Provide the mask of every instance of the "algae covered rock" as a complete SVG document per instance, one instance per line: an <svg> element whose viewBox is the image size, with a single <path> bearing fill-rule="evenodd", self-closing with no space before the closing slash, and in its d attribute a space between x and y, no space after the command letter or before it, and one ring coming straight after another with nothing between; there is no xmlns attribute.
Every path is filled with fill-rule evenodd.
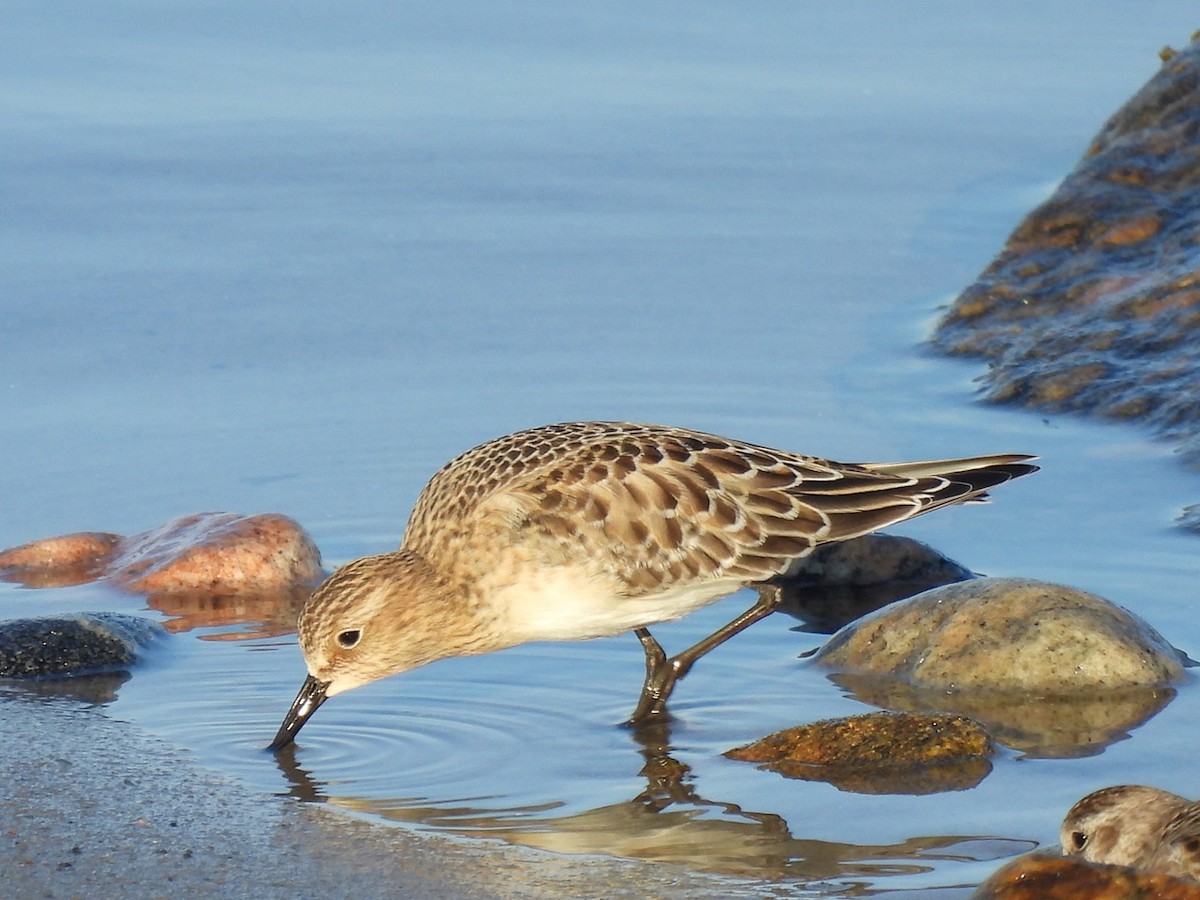
<svg viewBox="0 0 1200 900"><path fill-rule="evenodd" d="M990 772L993 743L981 725L961 716L883 712L821 721L784 730L724 753L727 758L757 763L786 777L830 782L840 788L861 793L896 793L919 794L971 788Z"/></svg>
<svg viewBox="0 0 1200 900"><path fill-rule="evenodd" d="M989 399L1053 411L1073 411L1116 420L1139 420L1168 435L1182 439L1194 460L1200 450L1200 407L1194 399L1200 386L1200 245L1195 238L1200 226L1200 43L1195 42L1180 52L1169 55L1156 75L1104 124L1077 165L1050 197L1019 224L996 259L956 300L931 339L934 346L947 353L988 358L990 367L982 378Z"/></svg>

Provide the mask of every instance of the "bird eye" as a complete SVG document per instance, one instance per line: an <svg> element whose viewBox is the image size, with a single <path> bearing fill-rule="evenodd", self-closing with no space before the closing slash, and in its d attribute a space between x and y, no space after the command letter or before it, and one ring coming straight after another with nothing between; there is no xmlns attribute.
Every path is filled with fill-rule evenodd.
<svg viewBox="0 0 1200 900"><path fill-rule="evenodd" d="M1072 851L1077 852L1083 849L1087 842L1087 834L1080 831L1076 831L1071 834Z"/></svg>
<svg viewBox="0 0 1200 900"><path fill-rule="evenodd" d="M339 645L345 649L350 649L357 645L361 637L361 629L348 629L337 634L336 639Z"/></svg>

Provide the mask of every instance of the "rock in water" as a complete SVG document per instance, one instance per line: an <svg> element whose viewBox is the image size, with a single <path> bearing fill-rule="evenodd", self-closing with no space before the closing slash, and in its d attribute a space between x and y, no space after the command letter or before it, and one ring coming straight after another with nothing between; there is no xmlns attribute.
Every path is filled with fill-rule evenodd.
<svg viewBox="0 0 1200 900"><path fill-rule="evenodd" d="M970 717L985 724L995 741L1033 756L1060 757L1093 755L1160 711L1175 695L1174 687L1189 660L1145 622L1113 603L1070 587L1022 579L978 579L939 588L896 603L843 628L814 656L815 663L831 669L831 679L859 700L888 709L943 712Z"/></svg>
<svg viewBox="0 0 1200 900"><path fill-rule="evenodd" d="M1181 678L1187 658L1140 618L1103 598L1070 587L1026 579L984 578L940 587L896 603L848 625L832 637L814 658L817 663L836 671L889 676L916 686L950 690L1018 690L1057 694L1083 693L1091 690L1172 685Z"/></svg>
<svg viewBox="0 0 1200 900"><path fill-rule="evenodd" d="M1142 872L1128 868L1090 863L1071 858L1039 853L1021 857L1006 865L987 880L972 895L972 900L1200 900L1200 883L1159 874Z"/></svg>
<svg viewBox="0 0 1200 900"><path fill-rule="evenodd" d="M1184 451L1194 464L1200 463L1200 406L1194 399L1200 389L1200 246L1195 239L1200 220L1200 41L1169 55L1156 75L1104 124L1077 165L1048 200L1028 214L997 257L957 299L937 328L931 344L946 353L987 358L990 366L981 379L989 399L1045 410L1078 412L1110 419L1143 421L1163 434L1184 440Z"/></svg>
<svg viewBox="0 0 1200 900"><path fill-rule="evenodd" d="M757 763L788 778L826 781L842 789L862 793L898 793L921 794L974 787L991 771L992 742L981 725L959 716L884 712L821 721L780 731L752 743L726 752L726 758Z"/></svg>
<svg viewBox="0 0 1200 900"><path fill-rule="evenodd" d="M0 677L24 679L37 678L62 678L124 670L134 665L141 649L166 632L160 625L148 619L114 613L101 612L0 621Z"/></svg>

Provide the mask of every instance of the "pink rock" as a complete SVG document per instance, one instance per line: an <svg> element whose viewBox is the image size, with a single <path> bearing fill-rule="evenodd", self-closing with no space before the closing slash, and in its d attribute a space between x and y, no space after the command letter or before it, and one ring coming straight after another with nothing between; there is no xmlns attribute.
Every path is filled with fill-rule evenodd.
<svg viewBox="0 0 1200 900"><path fill-rule="evenodd" d="M291 633L304 601L323 576L318 548L298 523L280 514L244 515L212 512L180 517L156 528L129 537L89 532L46 538L0 552L0 578L30 587L60 587L102 580L122 589L148 595L148 605L170 617L164 626L171 631L185 631L195 628L238 629L206 636L221 640Z"/></svg>
<svg viewBox="0 0 1200 900"><path fill-rule="evenodd" d="M293 519L277 514L247 516L214 512L181 517L121 541L116 557L110 561L106 575L110 582L131 591L150 594L200 591L225 596L246 592L269 591L316 583L321 578L320 553L311 539Z"/></svg>
<svg viewBox="0 0 1200 900"><path fill-rule="evenodd" d="M153 595L202 591L217 596L276 591L315 585L322 575L319 550L301 526L292 519L278 514L246 515L212 512L180 517L156 528L128 537L95 531L45 538L0 552L0 578L33 587L51 587L105 580L124 589Z"/></svg>
<svg viewBox="0 0 1200 900"><path fill-rule="evenodd" d="M0 551L0 579L16 582L32 587L52 587L86 583L102 577L109 562L116 553L122 539L120 535L98 532L83 532L38 540L5 550Z"/></svg>

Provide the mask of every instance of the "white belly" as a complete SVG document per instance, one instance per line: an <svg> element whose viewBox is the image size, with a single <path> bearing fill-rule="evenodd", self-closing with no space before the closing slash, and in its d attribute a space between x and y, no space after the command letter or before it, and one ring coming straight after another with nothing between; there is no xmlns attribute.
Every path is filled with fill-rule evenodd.
<svg viewBox="0 0 1200 900"><path fill-rule="evenodd" d="M497 612L502 614L517 643L541 640L581 640L620 634L639 627L679 618L743 587L740 581L719 581L673 587L660 594L631 598L616 594L611 582L588 576L573 567L540 569L534 577L518 578L490 592Z"/></svg>

